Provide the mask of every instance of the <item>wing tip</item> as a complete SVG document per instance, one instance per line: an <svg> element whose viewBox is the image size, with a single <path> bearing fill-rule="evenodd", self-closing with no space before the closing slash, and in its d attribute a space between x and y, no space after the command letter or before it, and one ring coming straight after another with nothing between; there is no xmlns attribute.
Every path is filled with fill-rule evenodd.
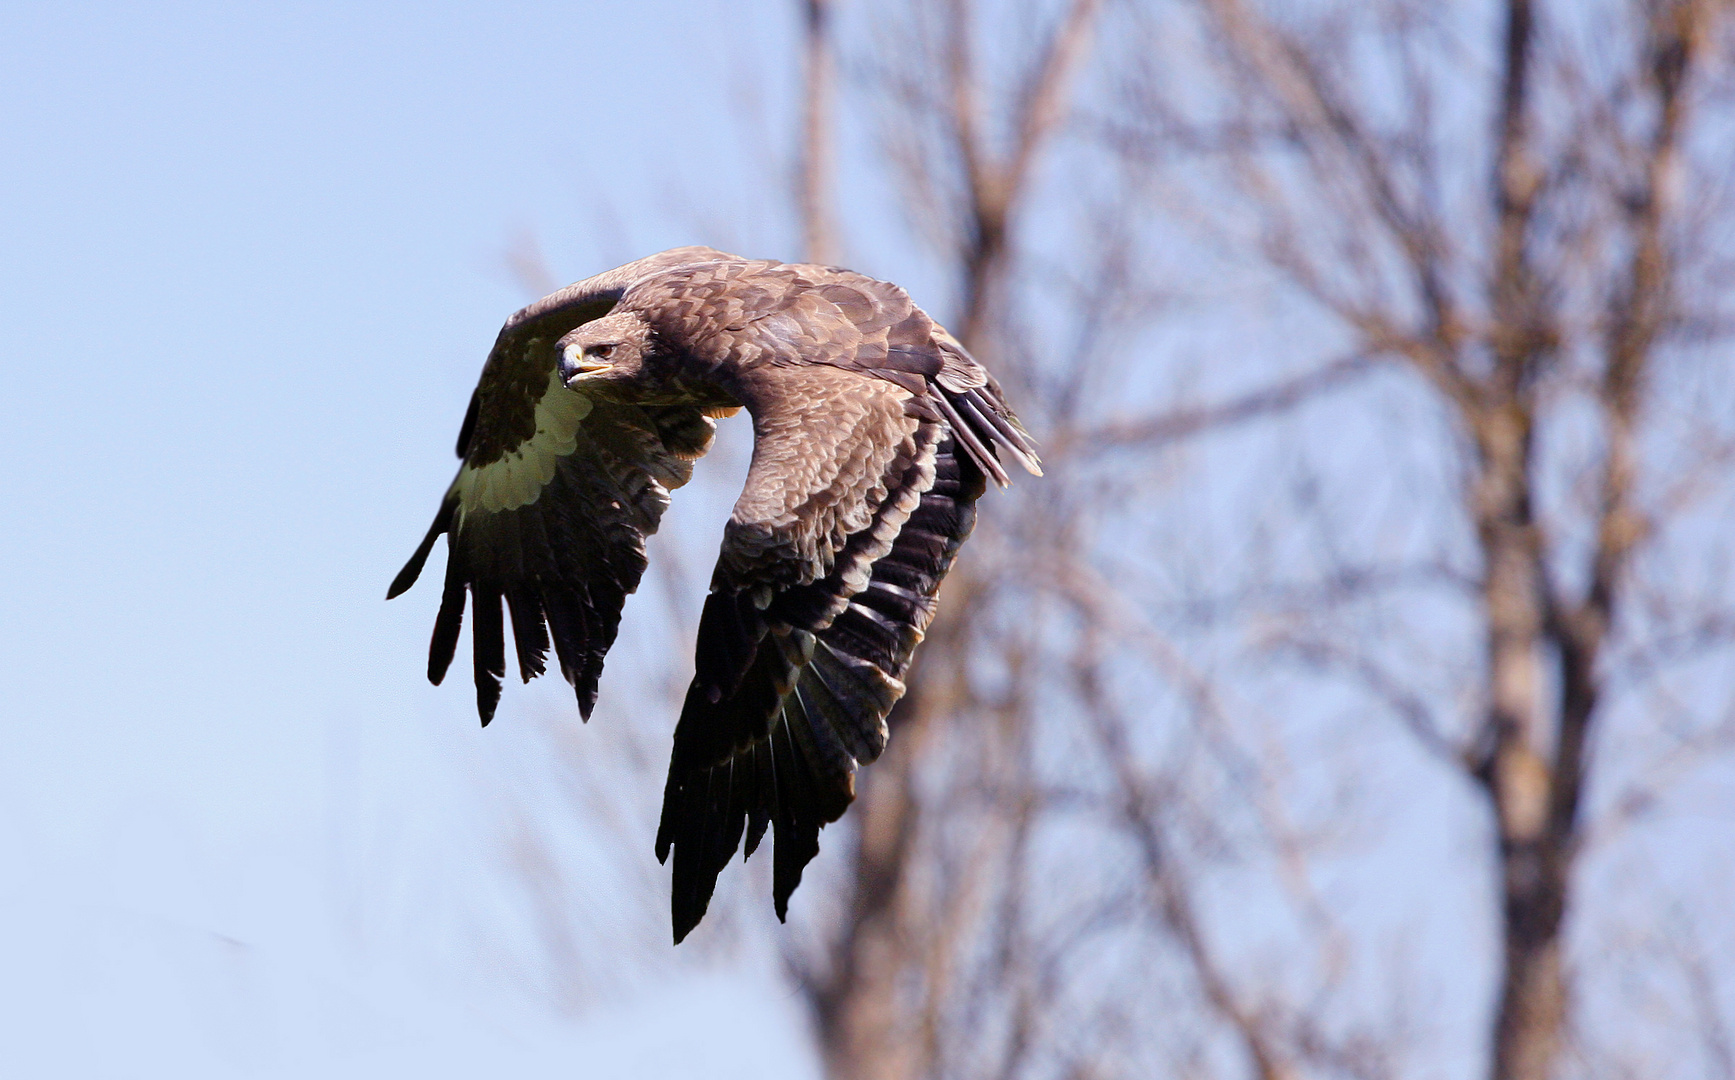
<svg viewBox="0 0 1735 1080"><path fill-rule="evenodd" d="M385 599L389 601L407 592L418 580L426 560L426 552L418 552L400 571L394 578L388 588Z"/></svg>
<svg viewBox="0 0 1735 1080"><path fill-rule="evenodd" d="M677 909L672 912L672 933L673 945L679 946L685 939L702 921L703 911L696 915L682 912Z"/></svg>
<svg viewBox="0 0 1735 1080"><path fill-rule="evenodd" d="M423 569L436 539L448 530L457 501L448 497L441 505L428 531L409 559L390 584L386 597L388 601L402 594L414 585Z"/></svg>
<svg viewBox="0 0 1735 1080"><path fill-rule="evenodd" d="M704 857L699 851L687 849L703 843L689 832L686 837L675 840L673 876L670 900L671 926L674 944L679 945L704 919L714 892L719 869L702 863Z"/></svg>

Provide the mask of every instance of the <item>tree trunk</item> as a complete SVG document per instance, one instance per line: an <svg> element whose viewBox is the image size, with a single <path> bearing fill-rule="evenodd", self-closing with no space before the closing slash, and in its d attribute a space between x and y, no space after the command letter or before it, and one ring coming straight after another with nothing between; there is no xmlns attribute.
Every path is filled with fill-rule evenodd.
<svg viewBox="0 0 1735 1080"><path fill-rule="evenodd" d="M908 1080L928 1074L908 997L899 986L910 977L911 943L903 922L906 869L912 864L921 821L917 766L934 734L935 718L950 709L960 643L968 637L970 583L965 572L955 569L940 593L953 618L935 625L908 677L908 691L890 715L891 737L882 759L857 773L858 796L850 812L857 827L849 921L831 949L831 968L813 994L827 1076L837 1080Z"/></svg>
<svg viewBox="0 0 1735 1080"><path fill-rule="evenodd" d="M1551 822L1553 776L1540 751L1550 727L1544 708L1543 670L1547 613L1541 546L1532 514L1529 473L1531 436L1529 416L1521 403L1512 399L1487 408L1477 431L1481 474L1475 494L1479 537L1485 560L1483 599L1487 614L1490 703L1485 729L1492 744L1478 772L1493 804L1499 838L1504 945L1502 982L1494 1033L1493 1080L1547 1080L1566 1012L1559 940L1568 872L1565 839Z"/></svg>

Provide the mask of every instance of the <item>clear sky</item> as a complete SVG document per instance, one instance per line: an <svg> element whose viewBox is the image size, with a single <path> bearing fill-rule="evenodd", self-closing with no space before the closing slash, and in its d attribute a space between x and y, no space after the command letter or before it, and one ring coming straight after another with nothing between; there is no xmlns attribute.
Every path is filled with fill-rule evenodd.
<svg viewBox="0 0 1735 1080"><path fill-rule="evenodd" d="M435 596L425 587L387 606L383 588L419 538L454 465L450 448L469 388L502 318L527 298L504 267L509 246L535 236L563 281L674 243L709 242L783 256L790 231L752 187L785 182L784 157L763 177L741 172L756 121L787 107L795 73L792 4L656 1L627 4L0 4L0 429L10 450L0 522L0 1074L23 1076L521 1076L811 1076L799 1009L768 976L717 959L563 999L518 970L501 941L534 937L502 874L498 762L536 751L536 724L477 729L463 670L440 692L421 678ZM551 688L516 698L560 705Z"/></svg>

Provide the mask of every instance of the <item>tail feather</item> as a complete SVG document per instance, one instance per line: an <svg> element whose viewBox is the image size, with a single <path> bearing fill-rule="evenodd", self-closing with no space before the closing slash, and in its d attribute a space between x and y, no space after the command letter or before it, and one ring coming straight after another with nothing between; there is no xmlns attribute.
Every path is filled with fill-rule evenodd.
<svg viewBox="0 0 1735 1080"><path fill-rule="evenodd" d="M942 390L936 397L936 401L947 420L955 437L963 446L975 463L1002 488L1010 486L1010 478L991 447L994 441L991 432L978 432L975 424L965 418L960 408L961 403L967 409L969 405L962 403L961 396Z"/></svg>
<svg viewBox="0 0 1735 1080"><path fill-rule="evenodd" d="M1028 472L1039 477L1042 473L1034 442L1000 398L997 388L991 384L954 390L940 383L933 397L958 441L976 466L1001 487L1009 486L1010 478L999 458L998 450L1003 448Z"/></svg>
<svg viewBox="0 0 1735 1080"><path fill-rule="evenodd" d="M979 431L990 432L995 441L1009 450L1031 475L1042 475L1034 441L1002 402L994 400L995 395L984 394L984 388L973 388L960 395L960 404L975 423Z"/></svg>

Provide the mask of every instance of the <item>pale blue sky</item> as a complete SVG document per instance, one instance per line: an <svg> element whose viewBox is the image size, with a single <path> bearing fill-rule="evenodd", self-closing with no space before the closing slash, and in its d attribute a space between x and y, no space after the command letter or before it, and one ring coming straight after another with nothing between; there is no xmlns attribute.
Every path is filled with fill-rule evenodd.
<svg viewBox="0 0 1735 1080"><path fill-rule="evenodd" d="M478 952L458 930L495 889L488 791L465 762L527 738L528 725L477 732L464 678L438 692L421 679L434 596L424 588L388 606L382 590L420 535L454 464L449 449L473 377L503 317L525 299L502 257L519 236L536 236L562 279L679 242L778 245L791 235L772 198L748 196L755 182L784 183L782 157L761 178L742 173L742 143L772 130L794 83L793 4L656 3L610 4L8 4L0 7L0 426L11 449L0 540L6 579L0 624L0 1072L15 1076L444 1075L685 1075L810 1074L797 1009L765 975L730 969L638 981L599 1012L561 1021L534 993L465 977ZM682 1025L706 1037L668 1043Z"/></svg>
<svg viewBox="0 0 1735 1080"><path fill-rule="evenodd" d="M688 1077L814 1077L800 1004L769 967L789 932L772 922L761 866L724 875L714 912L672 965L651 836L672 712L654 707L690 648L666 620L693 617L742 454L737 430L675 502L658 544L682 543L691 611L664 611L648 589L630 604L593 723L581 730L562 686L508 687L498 722L478 731L464 652L443 689L422 679L437 589L383 603L384 588L420 537L455 464L450 449L471 385L501 320L527 298L504 255L531 236L563 282L673 244L703 242L776 258L796 255L786 187L797 67L794 0L647 0L631 4L52 4L0 3L0 431L13 451L0 497L0 1075L40 1077ZM1403 873L1375 861L1343 890L1408 934L1453 1069L1472 1067L1493 942L1481 807L1404 742L1403 827L1391 829ZM1207 316L1166 322L1145 371L1161 382L1189 355L1209 380L1259 377L1262 366L1221 364L1281 319ZM945 290L888 215L849 237L855 264L906 283L931 311L946 311ZM1599 857L1590 878L1691 877L1680 894L1717 896L1691 842L1635 845L1666 874ZM1152 536L1205 548L1224 536L1205 527L1233 489L1205 486ZM547 909L524 885L531 857L549 856L558 880ZM1426 456L1404 409L1393 409L1391 443ZM849 171L840 179L864 202L885 179ZM795 896L796 922L824 906L819 882ZM1240 444L1215 451L1245 473L1263 462ZM1351 422L1315 433L1339 452ZM845 124L858 158L873 135Z"/></svg>

